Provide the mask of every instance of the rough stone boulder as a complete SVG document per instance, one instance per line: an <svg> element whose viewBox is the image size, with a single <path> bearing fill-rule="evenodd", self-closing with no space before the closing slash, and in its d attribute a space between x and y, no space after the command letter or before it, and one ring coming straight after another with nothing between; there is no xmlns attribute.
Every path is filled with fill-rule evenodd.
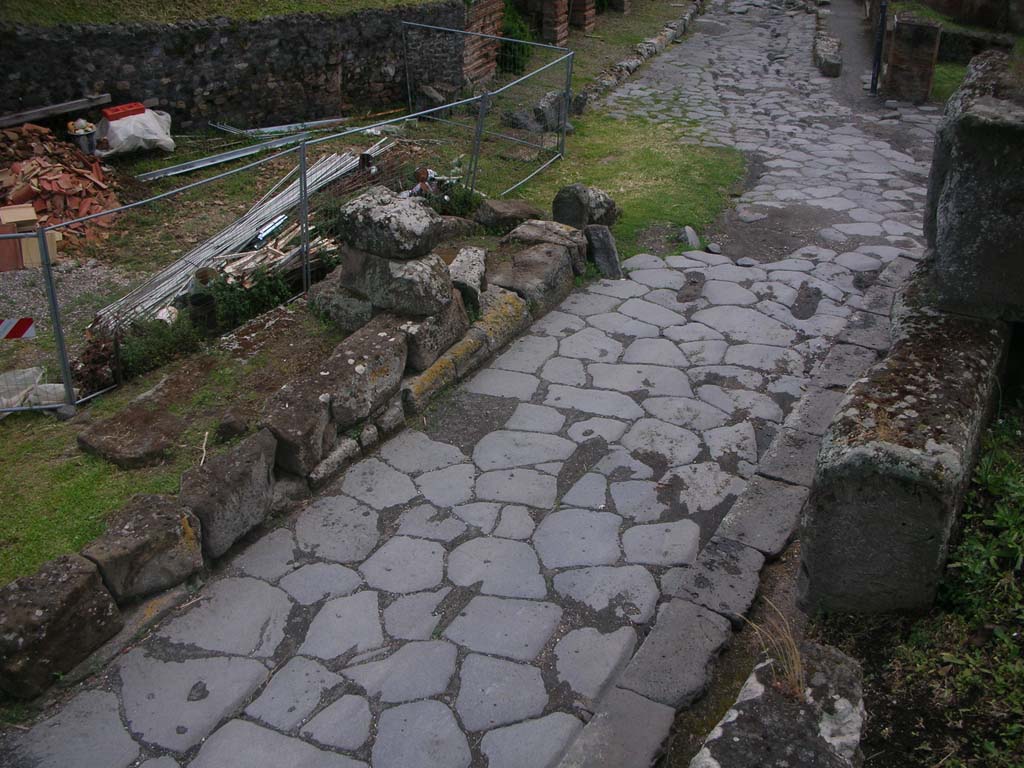
<svg viewBox="0 0 1024 768"><path fill-rule="evenodd" d="M567 114L564 91L553 90L546 93L539 99L533 110L535 122L545 131L559 131Z"/></svg>
<svg viewBox="0 0 1024 768"><path fill-rule="evenodd" d="M769 661L755 668L741 690L736 702L707 738L701 750L690 762L690 768L857 768L864 762L859 743L865 716L862 688L862 672L857 662L834 648L806 642L800 649L804 675L800 691L788 690L800 683L786 675L786 671L778 661Z"/></svg>
<svg viewBox="0 0 1024 768"><path fill-rule="evenodd" d="M523 200L505 200L485 199L478 208L474 215L476 221L489 230L500 233L506 233L525 221L533 219L540 219L544 217L544 212Z"/></svg>
<svg viewBox="0 0 1024 768"><path fill-rule="evenodd" d="M482 229L480 224L470 219L457 216L442 216L442 228L441 241L444 242L473 236L481 233Z"/></svg>
<svg viewBox="0 0 1024 768"><path fill-rule="evenodd" d="M371 188L342 207L338 216L342 231L339 238L353 247L390 259L407 259L420 257L430 252L440 240L443 227L442 218L420 198L400 198L386 188L378 186Z"/></svg>
<svg viewBox="0 0 1024 768"><path fill-rule="evenodd" d="M265 519L273 504L274 465L277 441L269 429L263 429L224 453L207 460L204 465L187 470L182 477L179 501L198 517L202 525L203 550L211 557L218 557L226 552L234 542Z"/></svg>
<svg viewBox="0 0 1024 768"><path fill-rule="evenodd" d="M552 244L535 245L513 254L510 260L498 263L488 275L489 283L514 292L526 300L532 315L536 319L558 305L573 289L573 274L569 252L564 246Z"/></svg>
<svg viewBox="0 0 1024 768"><path fill-rule="evenodd" d="M563 246L569 251L574 274L581 275L586 271L587 240L583 232L573 227L556 221L530 220L520 225L502 239L503 244L517 243L524 245L551 243Z"/></svg>
<svg viewBox="0 0 1024 768"><path fill-rule="evenodd" d="M41 693L52 684L57 676L70 670L121 629L123 622L114 600L105 587L95 564L78 555L67 555L45 563L35 575L19 578L0 589L0 689L13 697L30 698Z"/></svg>
<svg viewBox="0 0 1024 768"><path fill-rule="evenodd" d="M340 283L344 272L340 267L330 273L324 280L311 286L308 295L308 304L314 312L330 321L346 333L350 333L366 324L371 319L373 312L373 305L368 299L348 289Z"/></svg>
<svg viewBox="0 0 1024 768"><path fill-rule="evenodd" d="M619 279L623 276L615 240L609 228L604 225L591 224L584 229L587 245L587 256L590 261L594 262L600 273L606 278Z"/></svg>
<svg viewBox="0 0 1024 768"><path fill-rule="evenodd" d="M337 431L330 428L330 388L327 381L312 377L287 383L271 396L265 404L259 425L270 430L278 442L276 461L281 468L298 476L306 477L333 447Z"/></svg>
<svg viewBox="0 0 1024 768"><path fill-rule="evenodd" d="M401 325L401 329L406 333L408 341L408 352L406 367L412 371L419 372L426 370L445 351L464 335L469 327L469 321L460 292L454 289L452 301L440 314L420 320L408 321Z"/></svg>
<svg viewBox="0 0 1024 768"><path fill-rule="evenodd" d="M336 430L343 430L365 419L385 405L397 391L406 365L408 348L407 335L401 328L402 320L392 315L383 313L342 342L323 365L324 379L329 386L331 415ZM452 301L449 289L448 304Z"/></svg>
<svg viewBox="0 0 1024 768"><path fill-rule="evenodd" d="M476 313L480 311L480 294L487 288L486 275L486 252L482 247L468 246L460 249L455 257L448 266L450 276L454 286L461 294L465 307Z"/></svg>
<svg viewBox="0 0 1024 768"><path fill-rule="evenodd" d="M602 224L610 227L619 219L620 211L612 198L605 192L595 187L590 187L577 183L562 188L555 196L552 207L554 220L581 230L590 224Z"/></svg>
<svg viewBox="0 0 1024 768"><path fill-rule="evenodd" d="M369 300L373 307L411 316L427 316L437 314L450 302L452 284L447 267L442 259L434 253L417 259L403 260L386 259L367 252L351 248L342 248L341 253L341 263L336 271L338 284Z"/></svg>
<svg viewBox="0 0 1024 768"><path fill-rule="evenodd" d="M991 51L972 60L965 82L948 102L945 117L938 132L929 182L924 229L935 266L930 287L937 306L972 316L1024 321L1024 227L1020 226L1024 202L1024 85L1009 56Z"/></svg>
<svg viewBox="0 0 1024 768"><path fill-rule="evenodd" d="M175 414L140 403L135 403L116 414L87 428L78 435L77 442L82 450L99 456L126 470L161 464L166 460L168 453L185 429L184 421Z"/></svg>
<svg viewBox="0 0 1024 768"><path fill-rule="evenodd" d="M809 609L831 612L882 612L926 609L931 605L946 559L948 541L977 455L981 433L994 403L1010 334L1005 324L937 312L917 303L920 274L911 282L910 295L901 298L894 322L894 342L888 356L851 385L822 442L801 533L800 600Z"/></svg>
<svg viewBox="0 0 1024 768"><path fill-rule="evenodd" d="M203 567L200 523L196 517L175 499L156 495L137 495L110 519L105 533L82 550L81 554L96 564L106 585L118 603L153 593L180 583Z"/></svg>

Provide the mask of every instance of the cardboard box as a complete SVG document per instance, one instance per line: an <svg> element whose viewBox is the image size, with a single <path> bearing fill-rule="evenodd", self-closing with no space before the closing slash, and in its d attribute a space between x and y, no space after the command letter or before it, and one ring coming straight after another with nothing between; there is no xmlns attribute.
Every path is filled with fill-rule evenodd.
<svg viewBox="0 0 1024 768"><path fill-rule="evenodd" d="M37 225L36 212L31 204L0 207L0 225L13 225L17 232L31 233L35 232ZM21 259L21 268L37 268L41 266L41 257L38 240L34 238L26 238L15 241L18 245ZM51 262L55 261L57 253L57 244L62 237L60 233L54 232L47 232L46 237L48 250Z"/></svg>

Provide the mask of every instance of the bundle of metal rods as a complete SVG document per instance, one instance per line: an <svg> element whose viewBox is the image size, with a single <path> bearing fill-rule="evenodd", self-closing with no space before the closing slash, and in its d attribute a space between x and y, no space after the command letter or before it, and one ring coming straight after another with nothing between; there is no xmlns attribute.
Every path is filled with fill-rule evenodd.
<svg viewBox="0 0 1024 768"><path fill-rule="evenodd" d="M213 237L199 245L118 300L98 312L89 330L111 333L137 320L150 318L188 291L196 272L205 267L215 267L219 257L239 251L255 239L267 225L298 205L300 201L299 179L295 178L286 188L272 197L268 194L239 219ZM333 154L324 157L308 168L306 183L308 196L359 168L360 162L357 156L347 152L341 155ZM394 145L390 140L384 139L366 151L376 159ZM297 173L295 168L280 181L278 186Z"/></svg>

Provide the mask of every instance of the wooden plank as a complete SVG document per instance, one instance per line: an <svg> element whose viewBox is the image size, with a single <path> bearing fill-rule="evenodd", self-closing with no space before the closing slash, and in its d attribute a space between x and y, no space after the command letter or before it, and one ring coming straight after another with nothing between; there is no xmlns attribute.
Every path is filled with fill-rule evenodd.
<svg viewBox="0 0 1024 768"><path fill-rule="evenodd" d="M0 128L14 126L40 119L110 103L112 98L109 92L53 105L46 106L0 116Z"/></svg>

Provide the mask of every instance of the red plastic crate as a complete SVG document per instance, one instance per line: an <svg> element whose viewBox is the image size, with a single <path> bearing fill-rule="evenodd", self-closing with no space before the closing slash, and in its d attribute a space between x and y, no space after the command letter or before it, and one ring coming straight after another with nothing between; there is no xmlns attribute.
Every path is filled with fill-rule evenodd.
<svg viewBox="0 0 1024 768"><path fill-rule="evenodd" d="M136 102L130 103L103 108L102 111L103 116L110 122L126 117L144 113L146 108L142 103Z"/></svg>

